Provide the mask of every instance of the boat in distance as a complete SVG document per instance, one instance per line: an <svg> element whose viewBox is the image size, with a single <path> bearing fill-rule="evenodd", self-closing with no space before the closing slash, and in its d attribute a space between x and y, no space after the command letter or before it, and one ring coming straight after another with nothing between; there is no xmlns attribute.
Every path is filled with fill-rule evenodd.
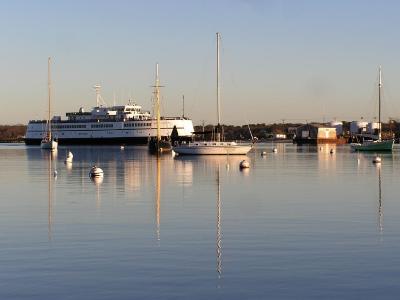
<svg viewBox="0 0 400 300"><path fill-rule="evenodd" d="M90 112L86 112L81 107L78 112L70 112L66 113L67 120L62 120L60 116L54 116L51 121L51 129L53 136L57 139L59 144L126 144L147 144L149 139L157 135L157 120L151 115L149 111L143 111L141 106L131 102L125 105L104 106L99 104L99 93L97 96L97 105ZM190 140L194 131L192 120L185 117L160 117L160 136L165 137L170 136L175 126L181 140ZM41 140L45 137L48 122L44 120L31 120L28 124L24 142L28 145L40 145Z"/></svg>
<svg viewBox="0 0 400 300"><path fill-rule="evenodd" d="M362 143L354 143L350 144L352 150L355 151L392 151L393 149L394 140L373 140L369 141L365 141Z"/></svg>
<svg viewBox="0 0 400 300"><path fill-rule="evenodd" d="M51 59L49 56L48 61L48 119L46 120L46 124L45 133L42 137L40 144L41 148L53 151L57 150L58 144L58 142L52 133L52 129L50 117L51 113L51 90L50 69Z"/></svg>
<svg viewBox="0 0 400 300"><path fill-rule="evenodd" d="M378 134L377 139L365 139L364 137L362 143L352 143L350 148L354 151L393 151L394 139L388 140L383 140L381 134L382 128L381 130L382 125L381 120L381 97L382 81L382 77L381 66L379 66L379 70L378 93Z"/></svg>

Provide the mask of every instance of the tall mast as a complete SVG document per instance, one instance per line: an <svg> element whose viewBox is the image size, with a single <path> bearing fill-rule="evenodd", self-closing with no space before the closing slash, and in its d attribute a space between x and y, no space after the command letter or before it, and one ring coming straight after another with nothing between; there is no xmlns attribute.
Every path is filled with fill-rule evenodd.
<svg viewBox="0 0 400 300"><path fill-rule="evenodd" d="M52 58L48 57L48 129L50 136L51 134L51 124L50 120L51 116L51 78L50 69L51 59Z"/></svg>
<svg viewBox="0 0 400 300"><path fill-rule="evenodd" d="M379 66L379 75L378 92L379 107L378 110L378 139L381 140L381 95L382 81L381 70L381 66Z"/></svg>
<svg viewBox="0 0 400 300"><path fill-rule="evenodd" d="M216 33L217 39L217 114L218 122L217 127L219 131L220 127L221 117L220 114L220 56L220 44L219 46L220 40L220 33L218 32ZM217 131L217 141L220 141L220 132Z"/></svg>
<svg viewBox="0 0 400 300"><path fill-rule="evenodd" d="M160 94L159 75L159 66L157 62L156 67L156 71L155 88L156 106L157 127L157 138L158 142L161 138L160 127Z"/></svg>
<svg viewBox="0 0 400 300"><path fill-rule="evenodd" d="M182 96L182 101L183 107L182 116L184 119L185 115L185 98L183 94Z"/></svg>
<svg viewBox="0 0 400 300"><path fill-rule="evenodd" d="M94 87L96 94L96 107L99 107L100 106L101 96L100 92L101 88L101 85L100 84L96 84Z"/></svg>

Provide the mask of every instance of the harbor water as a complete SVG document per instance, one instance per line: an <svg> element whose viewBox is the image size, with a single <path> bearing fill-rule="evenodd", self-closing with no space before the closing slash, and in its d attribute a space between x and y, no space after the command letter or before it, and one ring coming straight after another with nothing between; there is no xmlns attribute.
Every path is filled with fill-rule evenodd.
<svg viewBox="0 0 400 300"><path fill-rule="evenodd" d="M147 147L131 146L120 147L60 146L55 154L36 147L12 144L0 145L0 299L287 299L395 299L400 293L400 203L399 199L400 151L397 144L393 153L381 154L382 164L372 164L374 153L352 153L348 145L299 146L283 144L260 144L246 156L155 156L148 153ZM104 178L90 179L88 173L94 163L104 170ZM250 162L250 168L241 170L238 165L244 158ZM73 153L73 162L64 164L68 149Z"/></svg>

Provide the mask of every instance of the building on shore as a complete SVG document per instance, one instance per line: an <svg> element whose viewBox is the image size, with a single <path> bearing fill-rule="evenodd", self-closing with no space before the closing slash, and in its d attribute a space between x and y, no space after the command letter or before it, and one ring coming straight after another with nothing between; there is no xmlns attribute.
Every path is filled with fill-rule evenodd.
<svg viewBox="0 0 400 300"><path fill-rule="evenodd" d="M308 124L302 125L296 128L296 135L293 141L299 144L303 144L308 143L306 144L329 143L343 143L347 142L342 138L338 138L337 133L337 128L333 126L315 123Z"/></svg>

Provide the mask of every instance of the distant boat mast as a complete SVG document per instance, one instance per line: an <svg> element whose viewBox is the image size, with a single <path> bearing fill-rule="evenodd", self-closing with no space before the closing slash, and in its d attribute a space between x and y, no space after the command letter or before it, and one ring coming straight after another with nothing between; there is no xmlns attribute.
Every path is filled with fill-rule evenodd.
<svg viewBox="0 0 400 300"><path fill-rule="evenodd" d="M221 121L220 110L220 41L221 37L219 32L216 33L217 41L217 88L217 119L218 117L217 129L216 138L218 142L221 140L221 134L220 129L221 131L221 124L220 126Z"/></svg>
<svg viewBox="0 0 400 300"><path fill-rule="evenodd" d="M154 92L156 100L156 109L157 127L157 141L160 141L161 139L160 124L160 91L159 72L159 66L157 62L156 65L156 73L155 84L154 88L155 88Z"/></svg>
<svg viewBox="0 0 400 300"><path fill-rule="evenodd" d="M51 116L51 72L50 74L51 57L48 57L48 123L48 132L50 137L51 135L51 120L50 122Z"/></svg>
<svg viewBox="0 0 400 300"><path fill-rule="evenodd" d="M381 70L381 66L379 66L379 75L378 92L378 100L379 104L378 113L378 131L378 139L381 140L381 95L382 81Z"/></svg>

